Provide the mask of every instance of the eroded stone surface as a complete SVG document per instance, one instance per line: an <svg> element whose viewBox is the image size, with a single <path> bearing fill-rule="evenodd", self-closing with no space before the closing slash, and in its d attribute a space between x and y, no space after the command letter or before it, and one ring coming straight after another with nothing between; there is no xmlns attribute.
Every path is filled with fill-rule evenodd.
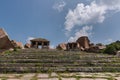
<svg viewBox="0 0 120 80"><path fill-rule="evenodd" d="M57 78L49 78L47 79L37 79L40 80L60 80Z"/></svg>
<svg viewBox="0 0 120 80"><path fill-rule="evenodd" d="M55 73L51 73L51 76L49 77L58 77L58 74Z"/></svg>
<svg viewBox="0 0 120 80"><path fill-rule="evenodd" d="M42 73L33 73L33 74L32 73L29 73L29 74L0 74L0 80L6 79L6 80L33 80L33 79L37 79L37 80L60 80L61 79L61 80L107 80L111 78L116 80L120 80L120 75L119 75L120 73L59 73L59 74L58 73L51 73L51 76L49 76L50 74L49 73L48 74L47 73L46 74L44 73L43 75ZM62 74L63 76L61 76ZM52 78L51 76L53 76Z"/></svg>
<svg viewBox="0 0 120 80"><path fill-rule="evenodd" d="M20 80L28 80L32 79L35 75L36 74L24 74L23 77L22 76Z"/></svg>
<svg viewBox="0 0 120 80"><path fill-rule="evenodd" d="M76 78L62 78L62 80L76 80Z"/></svg>
<svg viewBox="0 0 120 80"><path fill-rule="evenodd" d="M36 77L41 78L49 78L49 74L38 74L38 76Z"/></svg>
<svg viewBox="0 0 120 80"><path fill-rule="evenodd" d="M11 42L9 38L7 33L2 29L0 27L0 49L7 49L14 48L14 47Z"/></svg>

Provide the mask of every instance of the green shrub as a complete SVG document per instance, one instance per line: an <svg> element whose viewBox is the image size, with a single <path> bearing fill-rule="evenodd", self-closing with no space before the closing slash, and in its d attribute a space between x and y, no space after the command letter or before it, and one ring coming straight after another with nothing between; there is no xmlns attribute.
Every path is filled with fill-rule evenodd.
<svg viewBox="0 0 120 80"><path fill-rule="evenodd" d="M105 48L104 53L112 54L116 54L117 51L120 50L120 41L117 41L112 43L108 45L107 44L106 50Z"/></svg>
<svg viewBox="0 0 120 80"><path fill-rule="evenodd" d="M115 54L116 50L117 49L113 46L108 46L105 50L104 52L110 54Z"/></svg>

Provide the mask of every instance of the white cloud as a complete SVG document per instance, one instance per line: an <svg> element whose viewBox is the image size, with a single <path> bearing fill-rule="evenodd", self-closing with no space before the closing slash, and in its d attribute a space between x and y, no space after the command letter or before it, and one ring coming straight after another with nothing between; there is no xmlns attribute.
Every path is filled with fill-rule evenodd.
<svg viewBox="0 0 120 80"><path fill-rule="evenodd" d="M105 15L110 11L114 11L112 12L116 11L120 11L120 0L97 0L92 2L91 1L90 5L85 5L82 3L77 4L76 8L73 10L70 9L68 13L65 18L66 19L65 24L65 28L67 31L71 31L77 24L79 26L93 24L97 23L101 23L105 20L106 16Z"/></svg>
<svg viewBox="0 0 120 80"><path fill-rule="evenodd" d="M96 0L97 4L99 4L101 6L107 6L105 7L109 10L120 10L120 0Z"/></svg>
<svg viewBox="0 0 120 80"><path fill-rule="evenodd" d="M105 43L109 44L109 43L113 42L113 39L109 38L110 39L105 40Z"/></svg>
<svg viewBox="0 0 120 80"><path fill-rule="evenodd" d="M67 4L63 1L59 1L61 2L56 3L53 5L53 9L60 11L59 12L63 11L63 10L66 5Z"/></svg>
<svg viewBox="0 0 120 80"><path fill-rule="evenodd" d="M70 37L68 41L71 42L72 42L76 41L79 37L84 36L89 36L93 33L91 33L92 29L92 26L86 26L84 27L80 30L81 31L76 32L74 37Z"/></svg>
<svg viewBox="0 0 120 80"><path fill-rule="evenodd" d="M50 49L55 49L55 46L54 45L50 45Z"/></svg>
<svg viewBox="0 0 120 80"><path fill-rule="evenodd" d="M104 15L106 12L105 13L105 8L97 5L95 1L93 2L89 5L86 5L86 6L82 3L78 4L76 8L72 11L73 10L69 10L69 11L66 17L64 18L66 19L65 24L65 29L69 31L72 31L70 30L76 26L74 25L81 25L79 26L83 25L87 25L85 24L89 25L88 24L101 23L103 22L105 18Z"/></svg>
<svg viewBox="0 0 120 80"><path fill-rule="evenodd" d="M30 40L34 39L34 37L28 37L26 41L28 42L26 43L30 43Z"/></svg>
<svg viewBox="0 0 120 80"><path fill-rule="evenodd" d="M106 15L110 15L108 14L112 12L113 14L117 12L120 12L120 0L93 0L95 1L90 0L93 1L88 5L83 4L85 3L78 3L75 9L72 10L72 9L69 10L65 18L65 20L66 20L64 24L65 24L65 30L66 30L65 34L68 33L69 33L73 30L76 29L75 27L78 26L80 26L76 28L78 29L77 30L81 29L79 28L85 25L89 25L86 27L88 28L83 27L79 32L76 32L74 38L73 36L69 38L69 41L75 41L78 37L86 35L84 36L90 36L92 32L88 32L88 31L92 31L92 28L88 27L90 25L96 24L99 23L104 23L102 22L106 19ZM113 39L108 39L107 42L111 42L112 40Z"/></svg>

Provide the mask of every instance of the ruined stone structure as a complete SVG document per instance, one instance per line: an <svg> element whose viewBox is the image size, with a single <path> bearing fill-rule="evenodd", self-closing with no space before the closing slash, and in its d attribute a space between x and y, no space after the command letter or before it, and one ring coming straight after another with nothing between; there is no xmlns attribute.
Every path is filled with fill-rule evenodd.
<svg viewBox="0 0 120 80"><path fill-rule="evenodd" d="M31 42L31 47L34 48L40 48L41 46L41 49L49 49L49 47L50 41L49 41L46 39L41 38L38 38L30 40Z"/></svg>
<svg viewBox="0 0 120 80"><path fill-rule="evenodd" d="M95 44L97 45L92 46L94 45L90 46L90 48L86 51L90 52L94 52L99 53L101 49L102 50L106 48L106 46L102 44Z"/></svg>
<svg viewBox="0 0 120 80"><path fill-rule="evenodd" d="M7 33L2 29L0 29L0 50L5 49L15 48L14 47L14 46L11 42L9 38Z"/></svg>
<svg viewBox="0 0 120 80"><path fill-rule="evenodd" d="M79 39L75 41L77 42L71 42L67 43L66 48L66 50L82 50L82 51L86 50L90 48L90 41L87 36L83 36L79 38L77 38Z"/></svg>
<svg viewBox="0 0 120 80"><path fill-rule="evenodd" d="M89 49L90 47L90 41L87 36L83 36L79 38L78 39L76 42L79 43L80 47L84 48L85 49Z"/></svg>
<svg viewBox="0 0 120 80"><path fill-rule="evenodd" d="M80 47L79 43L73 42L69 43L67 45L67 50L76 50L80 49Z"/></svg>

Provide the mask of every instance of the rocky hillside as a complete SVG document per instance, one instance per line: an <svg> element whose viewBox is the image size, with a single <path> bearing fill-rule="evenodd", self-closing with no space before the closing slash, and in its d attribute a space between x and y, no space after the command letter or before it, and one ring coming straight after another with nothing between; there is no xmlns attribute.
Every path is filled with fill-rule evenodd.
<svg viewBox="0 0 120 80"><path fill-rule="evenodd" d="M43 72L120 72L120 58L116 56L104 54L87 53L83 52L73 51L66 52L68 51L62 51L48 50L30 49L24 49L26 50L22 50L10 53L2 54L0 56L0 73L26 73Z"/></svg>

